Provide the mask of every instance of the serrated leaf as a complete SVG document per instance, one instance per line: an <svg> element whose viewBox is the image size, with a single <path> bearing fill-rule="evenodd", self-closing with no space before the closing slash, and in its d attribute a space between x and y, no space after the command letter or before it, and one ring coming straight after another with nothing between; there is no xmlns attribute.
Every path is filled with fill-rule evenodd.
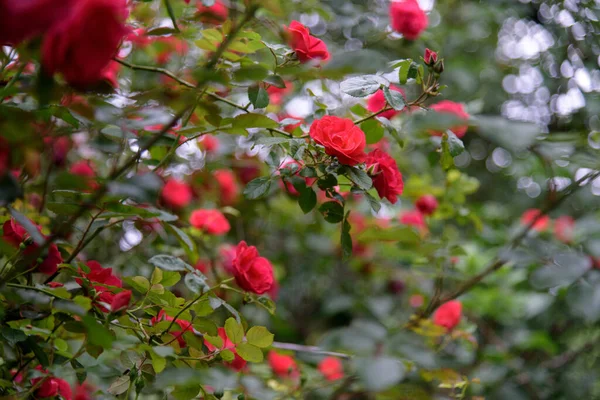
<svg viewBox="0 0 600 400"><path fill-rule="evenodd" d="M157 255L152 257L149 261L149 263L155 266L168 271L194 271L194 268L176 257L168 255Z"/></svg>
<svg viewBox="0 0 600 400"><path fill-rule="evenodd" d="M245 114L241 114L235 117L233 121L233 127L246 129L247 128L277 128L278 124L277 122L264 115L251 113L247 113Z"/></svg>
<svg viewBox="0 0 600 400"><path fill-rule="evenodd" d="M251 103L255 109L266 108L269 104L269 96L265 89L260 86L257 85L249 87L248 92L248 97Z"/></svg>
<svg viewBox="0 0 600 400"><path fill-rule="evenodd" d="M266 195L269 191L271 185L271 181L270 177L259 177L249 182L244 190L244 194L246 198L251 200L258 199Z"/></svg>
<svg viewBox="0 0 600 400"><path fill-rule="evenodd" d="M264 82L281 89L286 88L286 86L285 82L280 76L276 75L271 75L269 76L263 80Z"/></svg>
<svg viewBox="0 0 600 400"><path fill-rule="evenodd" d="M265 327L259 326L255 326L250 328L246 334L247 341L252 345L256 346L260 348L266 348L272 345L274 337L274 334L270 333Z"/></svg>
<svg viewBox="0 0 600 400"><path fill-rule="evenodd" d="M258 138L255 143L256 145L271 146L279 144L288 143L290 139L283 137L272 137L265 136Z"/></svg>
<svg viewBox="0 0 600 400"><path fill-rule="evenodd" d="M224 361L229 362L233 361L235 359L235 355L231 350L225 349L219 353Z"/></svg>
<svg viewBox="0 0 600 400"><path fill-rule="evenodd" d="M339 203L334 201L330 201L323 204L319 207L319 211L323 214L324 218L327 222L334 223L338 223L342 221L344 217L344 210L343 206Z"/></svg>
<svg viewBox="0 0 600 400"><path fill-rule="evenodd" d="M239 356L243 359L249 362L254 362L258 363L263 361L263 354L260 348L248 343L241 343L236 346L236 351Z"/></svg>
<svg viewBox="0 0 600 400"><path fill-rule="evenodd" d="M404 109L406 105L403 95L399 91L392 90L388 87L384 87L383 91L385 99L389 105L396 110L400 111Z"/></svg>
<svg viewBox="0 0 600 400"><path fill-rule="evenodd" d="M448 141L450 156L455 157L463 152L465 148L463 143L461 139L460 139L451 131L447 131L446 134L448 137Z"/></svg>
<svg viewBox="0 0 600 400"><path fill-rule="evenodd" d="M376 92L380 88L381 84L379 80L372 76L367 75L363 76L353 77L343 81L340 85L340 90L345 93L351 96L356 97L365 97Z"/></svg>
<svg viewBox="0 0 600 400"><path fill-rule="evenodd" d="M399 68L399 80L400 84L406 84L408 79L409 70L412 63L412 59L407 59L401 61L395 65L395 66Z"/></svg>
<svg viewBox="0 0 600 400"><path fill-rule="evenodd" d="M197 294L203 293L209 290L210 286L207 283L207 279L204 275L197 271L195 272L191 272L187 274L184 279L185 285L193 292Z"/></svg>
<svg viewBox="0 0 600 400"><path fill-rule="evenodd" d="M219 336L204 335L204 339L214 346L216 347L214 348L220 349L222 348L224 344L223 339Z"/></svg>
<svg viewBox="0 0 600 400"><path fill-rule="evenodd" d="M228 318L225 323L224 327L228 338L230 339L232 343L236 344L241 343L244 337L244 331L242 325L233 318Z"/></svg>
<svg viewBox="0 0 600 400"><path fill-rule="evenodd" d="M344 260L348 260L351 256L353 247L352 239L350 234L351 226L348 220L348 216L351 212L348 212L342 224L341 231L341 240L342 255Z"/></svg>
<svg viewBox="0 0 600 400"><path fill-rule="evenodd" d="M372 185L372 180L365 171L354 167L347 167L345 170L348 178L361 189L366 190L371 189Z"/></svg>

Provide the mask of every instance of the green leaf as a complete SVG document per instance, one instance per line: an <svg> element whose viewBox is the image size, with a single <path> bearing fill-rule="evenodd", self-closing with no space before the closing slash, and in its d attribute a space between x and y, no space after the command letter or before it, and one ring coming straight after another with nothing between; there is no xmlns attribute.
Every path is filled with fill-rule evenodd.
<svg viewBox="0 0 600 400"><path fill-rule="evenodd" d="M150 288L150 283L147 278L146 278L142 276L138 276L134 277L124 277L123 279L127 284L127 285L131 287L136 291L143 294L147 293Z"/></svg>
<svg viewBox="0 0 600 400"><path fill-rule="evenodd" d="M233 318L228 318L225 323L224 327L228 338L230 339L232 343L236 344L241 343L244 337L244 331L242 325Z"/></svg>
<svg viewBox="0 0 600 400"><path fill-rule="evenodd" d="M276 75L271 75L269 76L262 81L278 88L286 88L286 86L285 82L280 76Z"/></svg>
<svg viewBox="0 0 600 400"><path fill-rule="evenodd" d="M583 282L576 284L569 288L566 299L572 314L583 318L588 322L592 323L598 321L600 318L600 282L596 281L595 283Z"/></svg>
<svg viewBox="0 0 600 400"><path fill-rule="evenodd" d="M2 335L6 340L11 347L13 347L19 342L25 341L27 338L26 334L20 330L11 328L7 326L3 326L1 330Z"/></svg>
<svg viewBox="0 0 600 400"><path fill-rule="evenodd" d="M266 108L269 104L269 96L265 89L258 85L254 85L249 87L248 92L248 96L251 103L255 109Z"/></svg>
<svg viewBox="0 0 600 400"><path fill-rule="evenodd" d="M258 363L263 361L263 354L260 348L248 343L241 343L236 346L236 351L239 356L243 359L249 362L254 362Z"/></svg>
<svg viewBox="0 0 600 400"><path fill-rule="evenodd" d="M193 328L200 332L208 334L212 336L218 336L218 327L213 321L209 319L196 317L193 322Z"/></svg>
<svg viewBox="0 0 600 400"><path fill-rule="evenodd" d="M180 281L181 277L180 273L179 272L171 271L163 271L163 278L160 284L164 286L164 287L168 287L172 286L176 284Z"/></svg>
<svg viewBox="0 0 600 400"><path fill-rule="evenodd" d="M389 105L396 110L400 111L404 109L406 105L403 95L399 91L392 90L388 87L384 87L383 91L385 99Z"/></svg>
<svg viewBox="0 0 600 400"><path fill-rule="evenodd" d="M239 81L237 82L244 81L261 81L265 79L268 75L269 71L265 68L261 66L257 65L249 65L251 66L244 67L238 70L234 71L234 80Z"/></svg>
<svg viewBox="0 0 600 400"><path fill-rule="evenodd" d="M348 212L345 217L343 222L341 225L341 241L342 255L344 260L348 260L352 256L352 252L353 246L352 239L350 234L351 226L348 220L348 215L349 217L350 212Z"/></svg>
<svg viewBox="0 0 600 400"><path fill-rule="evenodd" d="M291 140L290 139L283 137L272 137L264 136L259 138L258 138L255 143L256 145L271 146L280 144L287 143Z"/></svg>
<svg viewBox="0 0 600 400"><path fill-rule="evenodd" d="M189 236L189 235L175 225L164 223L163 226L169 231L175 235L182 246L188 255L188 258L192 254L196 254L196 247L193 241Z"/></svg>
<svg viewBox="0 0 600 400"><path fill-rule="evenodd" d="M278 124L277 122L264 115L252 113L248 113L244 114L241 114L235 117L233 121L233 128L241 128L245 129L250 128L277 128Z"/></svg>
<svg viewBox="0 0 600 400"><path fill-rule="evenodd" d="M344 217L344 209L342 205L335 201L331 201L323 204L319 207L319 211L323 214L324 218L327 222L334 223L338 223L342 221Z"/></svg>
<svg viewBox="0 0 600 400"><path fill-rule="evenodd" d="M337 179L334 175L328 174L318 179L317 184L318 187L323 190L335 187L338 183Z"/></svg>
<svg viewBox="0 0 600 400"><path fill-rule="evenodd" d="M263 296L256 299L255 303L259 305L266 310L272 315L275 315L276 310L276 306L272 299Z"/></svg>
<svg viewBox="0 0 600 400"><path fill-rule="evenodd" d="M440 160L442 167L446 170L447 170L453 166L454 166L454 161L450 151L450 146L448 140L448 136L444 134L442 141L441 152L441 156Z"/></svg>
<svg viewBox="0 0 600 400"><path fill-rule="evenodd" d="M252 345L256 346L260 348L266 348L272 345L274 337L274 334L270 333L265 327L259 326L255 326L250 328L246 334L247 341Z"/></svg>
<svg viewBox="0 0 600 400"><path fill-rule="evenodd" d="M129 387L130 383L130 376L128 375L123 375L112 382L112 383L107 390L107 392L113 395L117 396L126 392Z"/></svg>
<svg viewBox="0 0 600 400"><path fill-rule="evenodd" d="M374 144L380 141L384 136L384 129L380 122L373 118L368 120L367 120L360 124L360 128L365 134L367 144Z"/></svg>
<svg viewBox="0 0 600 400"><path fill-rule="evenodd" d="M395 67L399 67L399 81L402 85L406 84L409 77L408 77L411 65L414 62L410 59L406 59L401 61L395 65Z"/></svg>
<svg viewBox="0 0 600 400"><path fill-rule="evenodd" d="M314 190L310 187L306 187L305 189L301 191L298 199L298 203L304 214L308 213L316 206L317 202L317 196Z"/></svg>
<svg viewBox="0 0 600 400"><path fill-rule="evenodd" d="M572 252L574 253L561 253L554 256L553 262L538 268L534 271L530 278L531 285L537 289L546 289L554 287L569 285L577 280L591 268L591 262L588 256Z"/></svg>
<svg viewBox="0 0 600 400"><path fill-rule="evenodd" d="M220 336L204 335L204 339L214 346L216 347L214 348L220 349L222 348L224 344L223 340Z"/></svg>
<svg viewBox="0 0 600 400"><path fill-rule="evenodd" d="M184 279L185 285L193 292L197 294L203 293L211 289L207 283L207 278L201 272L197 271L195 272L191 272L187 274Z"/></svg>
<svg viewBox="0 0 600 400"><path fill-rule="evenodd" d="M152 274L150 282L153 284L157 284L161 282L163 277L163 275L162 270L156 267L155 268Z"/></svg>
<svg viewBox="0 0 600 400"><path fill-rule="evenodd" d="M399 360L386 357L376 357L374 358L360 358L355 360L356 369L359 377L367 390L373 392L379 392L387 389L395 385L403 379L405 372L405 367Z"/></svg>
<svg viewBox="0 0 600 400"><path fill-rule="evenodd" d="M462 153L465 149L464 144L461 139L460 139L451 131L447 131L446 134L448 137L449 152L452 157L455 157Z"/></svg>
<svg viewBox="0 0 600 400"><path fill-rule="evenodd" d="M168 255L157 255L152 257L149 261L149 263L155 266L168 271L194 271L194 268L176 257Z"/></svg>
<svg viewBox="0 0 600 400"><path fill-rule="evenodd" d="M365 171L355 167L346 167L345 171L348 178L356 185L361 189L366 190L371 189L372 185L372 180Z"/></svg>
<svg viewBox="0 0 600 400"><path fill-rule="evenodd" d="M343 81L340 85L340 90L345 93L351 96L356 97L365 97L376 92L381 87L380 78L373 76L365 75L363 76L353 77Z"/></svg>
<svg viewBox="0 0 600 400"><path fill-rule="evenodd" d="M268 193L271 186L271 177L259 177L249 182L244 190L244 194L246 198L251 200L258 199L264 197Z"/></svg>
<svg viewBox="0 0 600 400"><path fill-rule="evenodd" d="M86 328L88 342L93 345L99 346L105 349L111 348L114 341L113 333L104 326L98 323L96 319L90 315L86 315L81 318Z"/></svg>
<svg viewBox="0 0 600 400"><path fill-rule="evenodd" d="M233 361L235 359L235 355L231 350L225 349L219 353L224 361L229 362Z"/></svg>
<svg viewBox="0 0 600 400"><path fill-rule="evenodd" d="M165 369L167 361L166 358L161 356L153 351L150 351L151 359L152 366L156 373L160 373L161 372Z"/></svg>
<svg viewBox="0 0 600 400"><path fill-rule="evenodd" d="M371 208L375 213L379 212L381 208L381 204L379 200L378 200L369 193L367 192L364 193Z"/></svg>

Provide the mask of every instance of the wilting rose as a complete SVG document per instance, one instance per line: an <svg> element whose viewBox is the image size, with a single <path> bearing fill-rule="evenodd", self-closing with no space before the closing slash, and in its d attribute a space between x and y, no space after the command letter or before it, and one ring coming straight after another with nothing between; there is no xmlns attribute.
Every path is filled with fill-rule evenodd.
<svg viewBox="0 0 600 400"><path fill-rule="evenodd" d="M367 156L364 152L366 145L366 140L364 132L350 120L333 116L325 116L320 119L313 122L309 133L312 139L319 144L325 147L325 152L329 155L336 156L341 164L350 165L352 166L364 162Z"/></svg>
<svg viewBox="0 0 600 400"><path fill-rule="evenodd" d="M286 28L289 35L289 45L296 53L298 60L303 63L309 62L314 60L319 61L327 61L330 57L326 44L321 40L311 35L309 29L297 21L292 21L289 26Z"/></svg>
<svg viewBox="0 0 600 400"><path fill-rule="evenodd" d="M190 217L190 224L195 227L211 235L225 235L230 229L230 225L228 221L220 211L212 209L200 209L193 211Z"/></svg>
<svg viewBox="0 0 600 400"><path fill-rule="evenodd" d="M128 14L126 0L80 0L73 6L71 10L52 26L50 30L45 33L42 49L42 65L47 74L61 73L69 84L76 86L86 86L98 83L103 77L103 72L116 54L121 41L129 31L124 22Z"/></svg>
<svg viewBox="0 0 600 400"><path fill-rule="evenodd" d="M415 0L404 0L402 1L392 1L389 12L390 13L391 25L394 30L404 35L405 38L409 40L416 40L420 35L428 26L428 18L424 11L420 8L419 3Z"/></svg>
<svg viewBox="0 0 600 400"><path fill-rule="evenodd" d="M381 199L386 198L393 204L397 202L397 196L402 194L403 190L403 182L402 175L398 169L396 162L393 158L383 151L377 149L367 154L365 162L372 178L373 184Z"/></svg>
<svg viewBox="0 0 600 400"><path fill-rule="evenodd" d="M460 301L456 300L452 300L445 303L440 306L435 312L433 316L433 320L434 324L444 327L449 331L459 324L462 314L462 305Z"/></svg>
<svg viewBox="0 0 600 400"><path fill-rule="evenodd" d="M236 257L233 261L232 266L235 279L238 285L244 290L258 294L262 294L270 290L274 283L273 269L271 263L265 257L260 257L257 249L253 246L248 246L246 242L242 241L236 246Z"/></svg>

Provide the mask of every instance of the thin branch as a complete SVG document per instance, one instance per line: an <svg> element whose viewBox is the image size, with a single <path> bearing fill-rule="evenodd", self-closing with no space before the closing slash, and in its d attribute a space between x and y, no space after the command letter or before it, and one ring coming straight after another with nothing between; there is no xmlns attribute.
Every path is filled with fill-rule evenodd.
<svg viewBox="0 0 600 400"><path fill-rule="evenodd" d="M133 70L152 72L162 74L176 81L182 85L191 88L195 88L195 85L181 78L180 78L170 71L166 69L158 67L146 66L133 64L119 58L115 57L114 56L113 60Z"/></svg>
<svg viewBox="0 0 600 400"><path fill-rule="evenodd" d="M290 350L298 352L303 352L315 354L326 355L346 359L350 359L354 356L349 354L344 353L327 351L320 348L316 346L309 346L290 343L277 342L273 342L272 347L285 350Z"/></svg>

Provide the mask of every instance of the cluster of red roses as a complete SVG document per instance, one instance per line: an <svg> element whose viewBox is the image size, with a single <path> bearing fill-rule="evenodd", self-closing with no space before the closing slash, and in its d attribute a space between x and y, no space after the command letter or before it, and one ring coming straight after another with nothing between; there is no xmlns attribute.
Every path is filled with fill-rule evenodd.
<svg viewBox="0 0 600 400"><path fill-rule="evenodd" d="M86 262L86 266L90 270L87 272L80 268L79 271L81 278L76 278L76 282L87 289L94 289L95 292L94 303L98 308L104 312L108 312L115 313L126 308L130 302L132 294L131 290L117 290L123 287L121 279L112 274L112 268L104 268L96 261L91 260ZM84 284L84 280L90 281L91 285L89 288Z"/></svg>
<svg viewBox="0 0 600 400"><path fill-rule="evenodd" d="M292 356L284 354L281 354L271 349L267 357L270 366L274 374L281 378L294 380L299 378L300 374L298 365ZM328 356L320 361L317 367L325 379L330 381L334 381L344 378L343 364L337 357Z"/></svg>

